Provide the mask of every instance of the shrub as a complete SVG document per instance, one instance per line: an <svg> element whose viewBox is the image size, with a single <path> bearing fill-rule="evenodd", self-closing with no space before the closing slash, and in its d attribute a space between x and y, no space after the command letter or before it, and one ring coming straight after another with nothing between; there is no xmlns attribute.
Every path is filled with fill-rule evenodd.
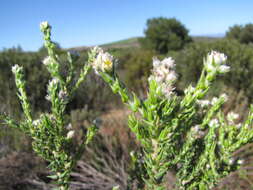
<svg viewBox="0 0 253 190"><path fill-rule="evenodd" d="M77 162L81 157L85 147L92 139L97 130L96 122L90 126L85 134L83 134L81 143L74 146L73 138L76 132L72 129L71 124L67 124L65 115L66 107L73 95L85 79L91 68L90 64L84 64L78 78L75 77L76 71L75 63L78 58L77 54L67 53L68 68L68 72L65 76L60 73L60 57L55 50L56 46L51 40L51 27L46 21L41 24L41 31L43 32L45 41L45 47L47 48L49 56L45 58L43 62L50 74L52 78L47 87L48 94L46 98L51 104L50 114L46 112L40 115L39 119L34 119L31 107L26 91L26 84L24 76L24 72L23 67L16 65L11 68L15 76L15 81L18 91L18 95L24 114L24 120L18 122L6 115L1 115L6 125L19 129L24 133L28 135L32 138L32 147L35 152L49 163L48 167L52 173L49 177L56 181L61 190L69 189L70 174L73 168L76 166Z"/></svg>
<svg viewBox="0 0 253 190"><path fill-rule="evenodd" d="M169 19L161 17L157 18L155 18L147 20L147 27L145 31L145 38L140 41L142 42L144 47L149 47L158 52L159 53L164 54L168 52L170 50L178 50L183 48L185 44L186 44L192 41L192 40L188 34L188 30L186 29L184 25L174 18Z"/></svg>
<svg viewBox="0 0 253 190"><path fill-rule="evenodd" d="M129 59L125 61L124 66L125 64L126 80L126 85L127 83L130 87L131 85L131 89L138 90L140 94L141 93L145 91L147 85L146 81L148 77L150 74L150 70L152 66L151 64L152 58L154 55L155 54L151 51L145 50L139 50L132 54L130 58Z"/></svg>
<svg viewBox="0 0 253 190"><path fill-rule="evenodd" d="M181 97L177 96L174 90L174 86L177 76L174 70L175 66L173 58L167 58L161 61L156 58L153 59L153 67L152 74L149 78L149 87L146 99L139 99L134 92L129 93L125 86L120 80L115 70L112 56L101 49L96 48L91 52L94 56L93 67L98 74L108 83L114 93L119 94L122 100L133 112L129 117L128 125L142 145L143 151L143 162L145 170L141 176L146 185L146 189L157 189L161 190L165 189L164 177L168 171L174 169L177 177L177 181L176 185L178 189L208 189L216 185L219 180L241 166L243 160L233 158L233 152L237 150L244 145L253 141L253 131L252 127L253 109L252 105L249 114L244 123L240 124L237 121L238 115L232 112L226 115L222 113L221 108L228 98L224 94L211 100L203 100L211 85L218 75L229 71L230 68L225 64L227 57L223 54L213 51L204 59L204 66L200 78L195 87L190 86L185 89L185 96Z"/></svg>
<svg viewBox="0 0 253 190"><path fill-rule="evenodd" d="M226 34L226 37L231 39L235 39L242 43L246 44L253 43L253 24L250 24L250 23L243 26L244 25L235 25L229 28L229 29Z"/></svg>
<svg viewBox="0 0 253 190"><path fill-rule="evenodd" d="M111 135L112 144L105 141L98 142L90 147L94 148L93 152L88 148L90 159L90 165L80 161L79 169L83 172L83 176L72 173L74 177L86 180L91 176L93 181L100 180L108 189L132 188L127 182L133 183L140 188L162 190L166 188L165 176L172 170L177 176L176 189L208 189L216 186L221 179L240 168L244 161L233 153L241 151L241 147L253 141L253 130L252 126L253 114L253 105L249 108L249 113L244 122L240 123L238 114L231 112L225 113L221 111L222 107L227 100L227 96L223 94L212 99L204 99L218 75L229 71L230 67L226 65L227 57L223 54L212 50L204 59L204 64L199 79L194 86L190 84L184 91L184 96L180 96L176 93L175 86L178 76L175 71L175 63L171 57L166 58L161 61L157 58L153 58L153 68L147 82L147 94L140 99L134 92L129 92L116 73L115 60L113 56L100 48L96 47L88 53L88 63L81 65L81 71L76 72L77 55L59 50L51 40L51 28L47 22L43 22L41 26L49 56L43 62L52 79L47 86L47 98L51 105L50 113L44 111L38 119L33 114L26 90L24 69L17 65L12 67L18 92L18 96L23 112L23 118L19 123L5 114L1 115L4 123L20 130L31 137L33 150L48 162L52 173L51 178L59 185L59 189L69 189L71 173L84 151L86 145L90 142L97 131L100 121L96 119L90 127L84 129L83 125L76 126L81 130L73 129L66 114L68 104L92 67L97 75L101 76L103 80L107 83L114 93L119 95L123 103L125 103L132 112L128 119L128 126L139 141L142 150L136 148L136 152L131 152L132 165L124 165L124 160L128 159L123 145L119 145L118 140ZM231 46L227 46L223 48L231 53L238 50L247 52L238 58L247 61L245 67L250 69L250 47L243 45L237 49ZM72 119L89 118L93 115L88 109L71 112ZM205 43L198 46L193 45L188 48L205 51L210 47ZM222 44L227 45L228 41L222 41L222 43L214 44L213 47L222 48ZM117 171L128 166L131 177L126 176L127 170ZM199 56L199 52L189 51L191 56ZM111 154L115 147L118 152ZM106 178L109 173L114 177ZM196 64L189 59L189 64ZM234 41L232 45L236 45L239 43ZM136 56L144 56L147 52ZM242 73L238 68L235 72ZM107 160L111 165L107 167ZM124 177L119 179L118 174ZM184 49L181 53L187 53ZM91 170L85 173L86 169ZM120 159L120 163L115 162ZM102 152L98 151L100 147Z"/></svg>

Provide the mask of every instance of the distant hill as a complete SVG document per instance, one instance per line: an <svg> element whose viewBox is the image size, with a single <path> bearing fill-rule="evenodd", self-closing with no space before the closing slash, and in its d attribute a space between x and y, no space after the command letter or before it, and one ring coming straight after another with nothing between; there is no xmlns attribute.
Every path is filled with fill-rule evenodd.
<svg viewBox="0 0 253 190"><path fill-rule="evenodd" d="M105 48L103 49L120 48L127 48L136 47L140 47L139 38L141 37L133 37L131 38L130 38L113 42L99 45L99 46ZM223 38L223 36L221 35L212 35L208 36L192 36L193 40L197 42L204 41L210 42L218 40ZM78 46L80 47L75 47L69 48L66 50L74 50L81 51L89 49L92 46Z"/></svg>
<svg viewBox="0 0 253 190"><path fill-rule="evenodd" d="M123 48L136 47L140 47L139 41L139 37L132 37L134 38L130 38L114 42L100 45L101 47L109 49L112 48Z"/></svg>
<svg viewBox="0 0 253 190"><path fill-rule="evenodd" d="M82 51L88 50L90 47L91 46L76 46L78 47L64 48L64 50L68 51L72 50L81 52Z"/></svg>

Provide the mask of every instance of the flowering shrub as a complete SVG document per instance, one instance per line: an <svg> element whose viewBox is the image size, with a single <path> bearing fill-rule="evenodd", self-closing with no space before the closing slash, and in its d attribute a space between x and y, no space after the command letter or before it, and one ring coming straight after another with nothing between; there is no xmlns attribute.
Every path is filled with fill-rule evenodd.
<svg viewBox="0 0 253 190"><path fill-rule="evenodd" d="M49 167L53 173L50 177L55 180L61 190L69 190L70 173L77 163L84 151L85 146L91 141L97 130L98 121L88 127L81 144L74 146L75 132L70 124L66 122L65 111L67 105L93 66L96 74L100 75L111 88L113 92L119 94L122 100L132 111L127 124L139 141L143 149L142 153L131 153L134 164L142 169L134 174L137 180L141 177L146 189L165 190L165 176L169 170L174 170L177 176L176 189L198 189L202 190L209 189L215 186L219 180L238 168L243 163L242 159L233 157L233 153L244 145L253 141L253 130L251 126L253 118L253 105L247 119L242 123L237 123L238 114L231 112L226 115L220 110L227 99L227 95L223 94L210 100L204 98L213 82L219 74L223 74L229 71L230 67L226 65L227 57L223 54L212 50L204 60L204 68L196 87L190 86L185 89L183 97L177 95L174 85L177 79L174 60L170 57L162 60L153 57L153 68L148 81L149 88L145 99L138 98L134 92L129 92L119 78L115 70L115 61L112 55L95 46L89 54L88 63L83 66L80 75L76 75L75 63L78 58L78 54L67 53L68 67L68 74L64 77L60 71L60 56L56 50L56 45L51 40L51 27L46 21L40 24L43 32L48 55L43 62L52 78L47 87L48 94L46 98L51 104L51 112L42 114L36 120L32 114L26 90L26 85L23 68L17 65L13 66L12 71L15 76L15 80L18 91L18 95L24 114L24 120L17 122L5 114L0 115L7 125L21 130L32 138L32 145L35 152L49 163ZM116 185L113 190L120 189Z"/></svg>
<svg viewBox="0 0 253 190"><path fill-rule="evenodd" d="M212 83L218 75L228 72L231 68L225 64L227 57L223 54L215 51L211 51L204 60L204 68L196 87L190 86L185 89L183 98L176 94L174 84L177 78L174 68L175 64L173 59L169 57L161 61L156 58L153 59L153 70L148 82L149 86L146 99L141 99L136 96L134 92L129 93L125 86L120 80L114 68L114 59L101 49L96 47L91 52L93 63L93 68L105 81L111 88L113 92L119 94L122 100L133 112L129 117L128 124L130 128L140 142L142 146L144 154L144 165L146 173L141 174L147 189L161 190L166 189L164 182L166 173L170 170L174 170L177 177L176 189L209 189L215 186L219 180L233 171L239 168L244 160L233 158L232 153L244 145L253 141L253 130L251 126L253 117L253 107L251 107L248 117L244 123L237 123L238 114L231 112L226 116L221 110L222 106L227 101L227 97L224 93L219 97L215 97L211 100L207 100L203 99L207 93ZM132 154L133 160L136 160L136 154Z"/></svg>
<svg viewBox="0 0 253 190"><path fill-rule="evenodd" d="M61 190L69 189L69 180L72 169L76 166L77 162L82 156L85 146L91 141L97 130L96 122L90 126L83 137L82 143L75 147L73 140L75 133L71 125L66 123L65 110L67 105L75 92L79 87L81 83L85 80L86 76L91 69L90 64L84 64L79 76L76 78L75 63L79 57L75 54L71 53L67 53L67 58L69 65L69 71L67 76L62 76L60 72L60 61L59 56L56 52L55 48L56 48L55 44L51 41L51 26L46 22L42 22L40 27L44 35L45 45L48 51L48 57L45 58L43 62L50 74L52 78L47 87L48 94L45 98L51 102L51 112L41 114L39 118L35 119L32 115L29 101L26 92L26 83L24 79L24 72L22 67L17 65L12 67L12 71L15 76L15 80L18 91L18 95L25 117L23 121L18 122L5 115L1 115L5 123L10 126L21 130L32 138L32 145L35 152L49 163L48 167L49 167L53 174L49 177L55 180Z"/></svg>

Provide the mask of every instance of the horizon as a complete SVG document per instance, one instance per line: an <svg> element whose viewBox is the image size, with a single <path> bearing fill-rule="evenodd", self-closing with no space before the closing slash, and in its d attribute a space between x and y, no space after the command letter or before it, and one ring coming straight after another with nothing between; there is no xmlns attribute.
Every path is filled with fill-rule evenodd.
<svg viewBox="0 0 253 190"><path fill-rule="evenodd" d="M6 49L19 46L25 51L37 51L43 44L42 35L39 29L40 22L47 20L52 26L52 38L64 48L69 48L83 46L89 46L100 45L135 37L143 37L147 19L157 17L176 18L188 29L191 36L214 37L222 37L230 27L236 24L243 24L252 23L253 14L251 9L253 2L249 0L237 2L236 0L232 1L225 0L221 2L217 0L211 2L206 0L185 1L181 0L174 0L170 1L160 0L155 1L149 0L136 2L131 0L120 2L116 0L110 0L106 2L95 0L91 1L89 0L85 1L77 0L70 3L66 0L49 2L49 0L37 0L36 3L30 0L23 1L13 0L3 0L1 4L3 11L0 12L1 19L0 42L0 50Z"/></svg>

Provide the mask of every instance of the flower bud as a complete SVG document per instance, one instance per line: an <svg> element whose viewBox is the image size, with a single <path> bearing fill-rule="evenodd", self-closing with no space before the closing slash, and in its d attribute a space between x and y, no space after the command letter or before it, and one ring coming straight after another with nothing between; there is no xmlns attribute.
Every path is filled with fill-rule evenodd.
<svg viewBox="0 0 253 190"><path fill-rule="evenodd" d="M67 135L67 139L72 139L74 137L75 133L75 132L76 131L72 130L68 132Z"/></svg>
<svg viewBox="0 0 253 190"><path fill-rule="evenodd" d="M12 67L12 71L13 73L17 73L21 71L22 69L22 67L16 64L13 66Z"/></svg>
<svg viewBox="0 0 253 190"><path fill-rule="evenodd" d="M161 61L155 57L153 59L153 67L152 74L149 78L149 81L154 80L158 85L158 90L162 92L162 93L165 97L170 98L173 93L174 89L173 85L175 82L177 78L177 75L173 68L175 67L174 60L170 57L166 58Z"/></svg>
<svg viewBox="0 0 253 190"><path fill-rule="evenodd" d="M216 65L220 65L226 62L227 58L227 56L225 54L217 52L218 51L212 51L208 54L207 61L210 63L214 62Z"/></svg>
<svg viewBox="0 0 253 190"><path fill-rule="evenodd" d="M209 122L209 126L212 126L210 127L215 126L216 127L219 123L217 119L213 119Z"/></svg>
<svg viewBox="0 0 253 190"><path fill-rule="evenodd" d="M200 107L204 108L210 105L212 103L208 100L197 100L197 102L196 102Z"/></svg>
<svg viewBox="0 0 253 190"><path fill-rule="evenodd" d="M221 65L218 69L219 72L221 73L225 73L230 71L230 67L226 65Z"/></svg>
<svg viewBox="0 0 253 190"><path fill-rule="evenodd" d="M96 53L95 59L94 60L92 64L93 67L96 73L103 72L111 72L113 68L113 56L106 52L102 52L104 51L100 48L96 47L91 51L95 54Z"/></svg>
<svg viewBox="0 0 253 190"><path fill-rule="evenodd" d="M225 73L229 71L230 69L230 67L226 65L225 65L227 58L227 56L225 54L217 52L218 51L211 51L207 56L206 60L204 62L205 67L208 72L223 73Z"/></svg>
<svg viewBox="0 0 253 190"><path fill-rule="evenodd" d="M51 64L52 64L53 61L51 57L50 56L46 56L48 57L44 58L44 60L42 61L45 66L47 66Z"/></svg>
<svg viewBox="0 0 253 190"><path fill-rule="evenodd" d="M227 119L229 123L229 124L233 125L235 120L237 120L239 118L239 114L233 112L229 112L227 115Z"/></svg>
<svg viewBox="0 0 253 190"><path fill-rule="evenodd" d="M46 29L51 28L51 27L47 21L44 21L40 23L40 30L44 32Z"/></svg>

